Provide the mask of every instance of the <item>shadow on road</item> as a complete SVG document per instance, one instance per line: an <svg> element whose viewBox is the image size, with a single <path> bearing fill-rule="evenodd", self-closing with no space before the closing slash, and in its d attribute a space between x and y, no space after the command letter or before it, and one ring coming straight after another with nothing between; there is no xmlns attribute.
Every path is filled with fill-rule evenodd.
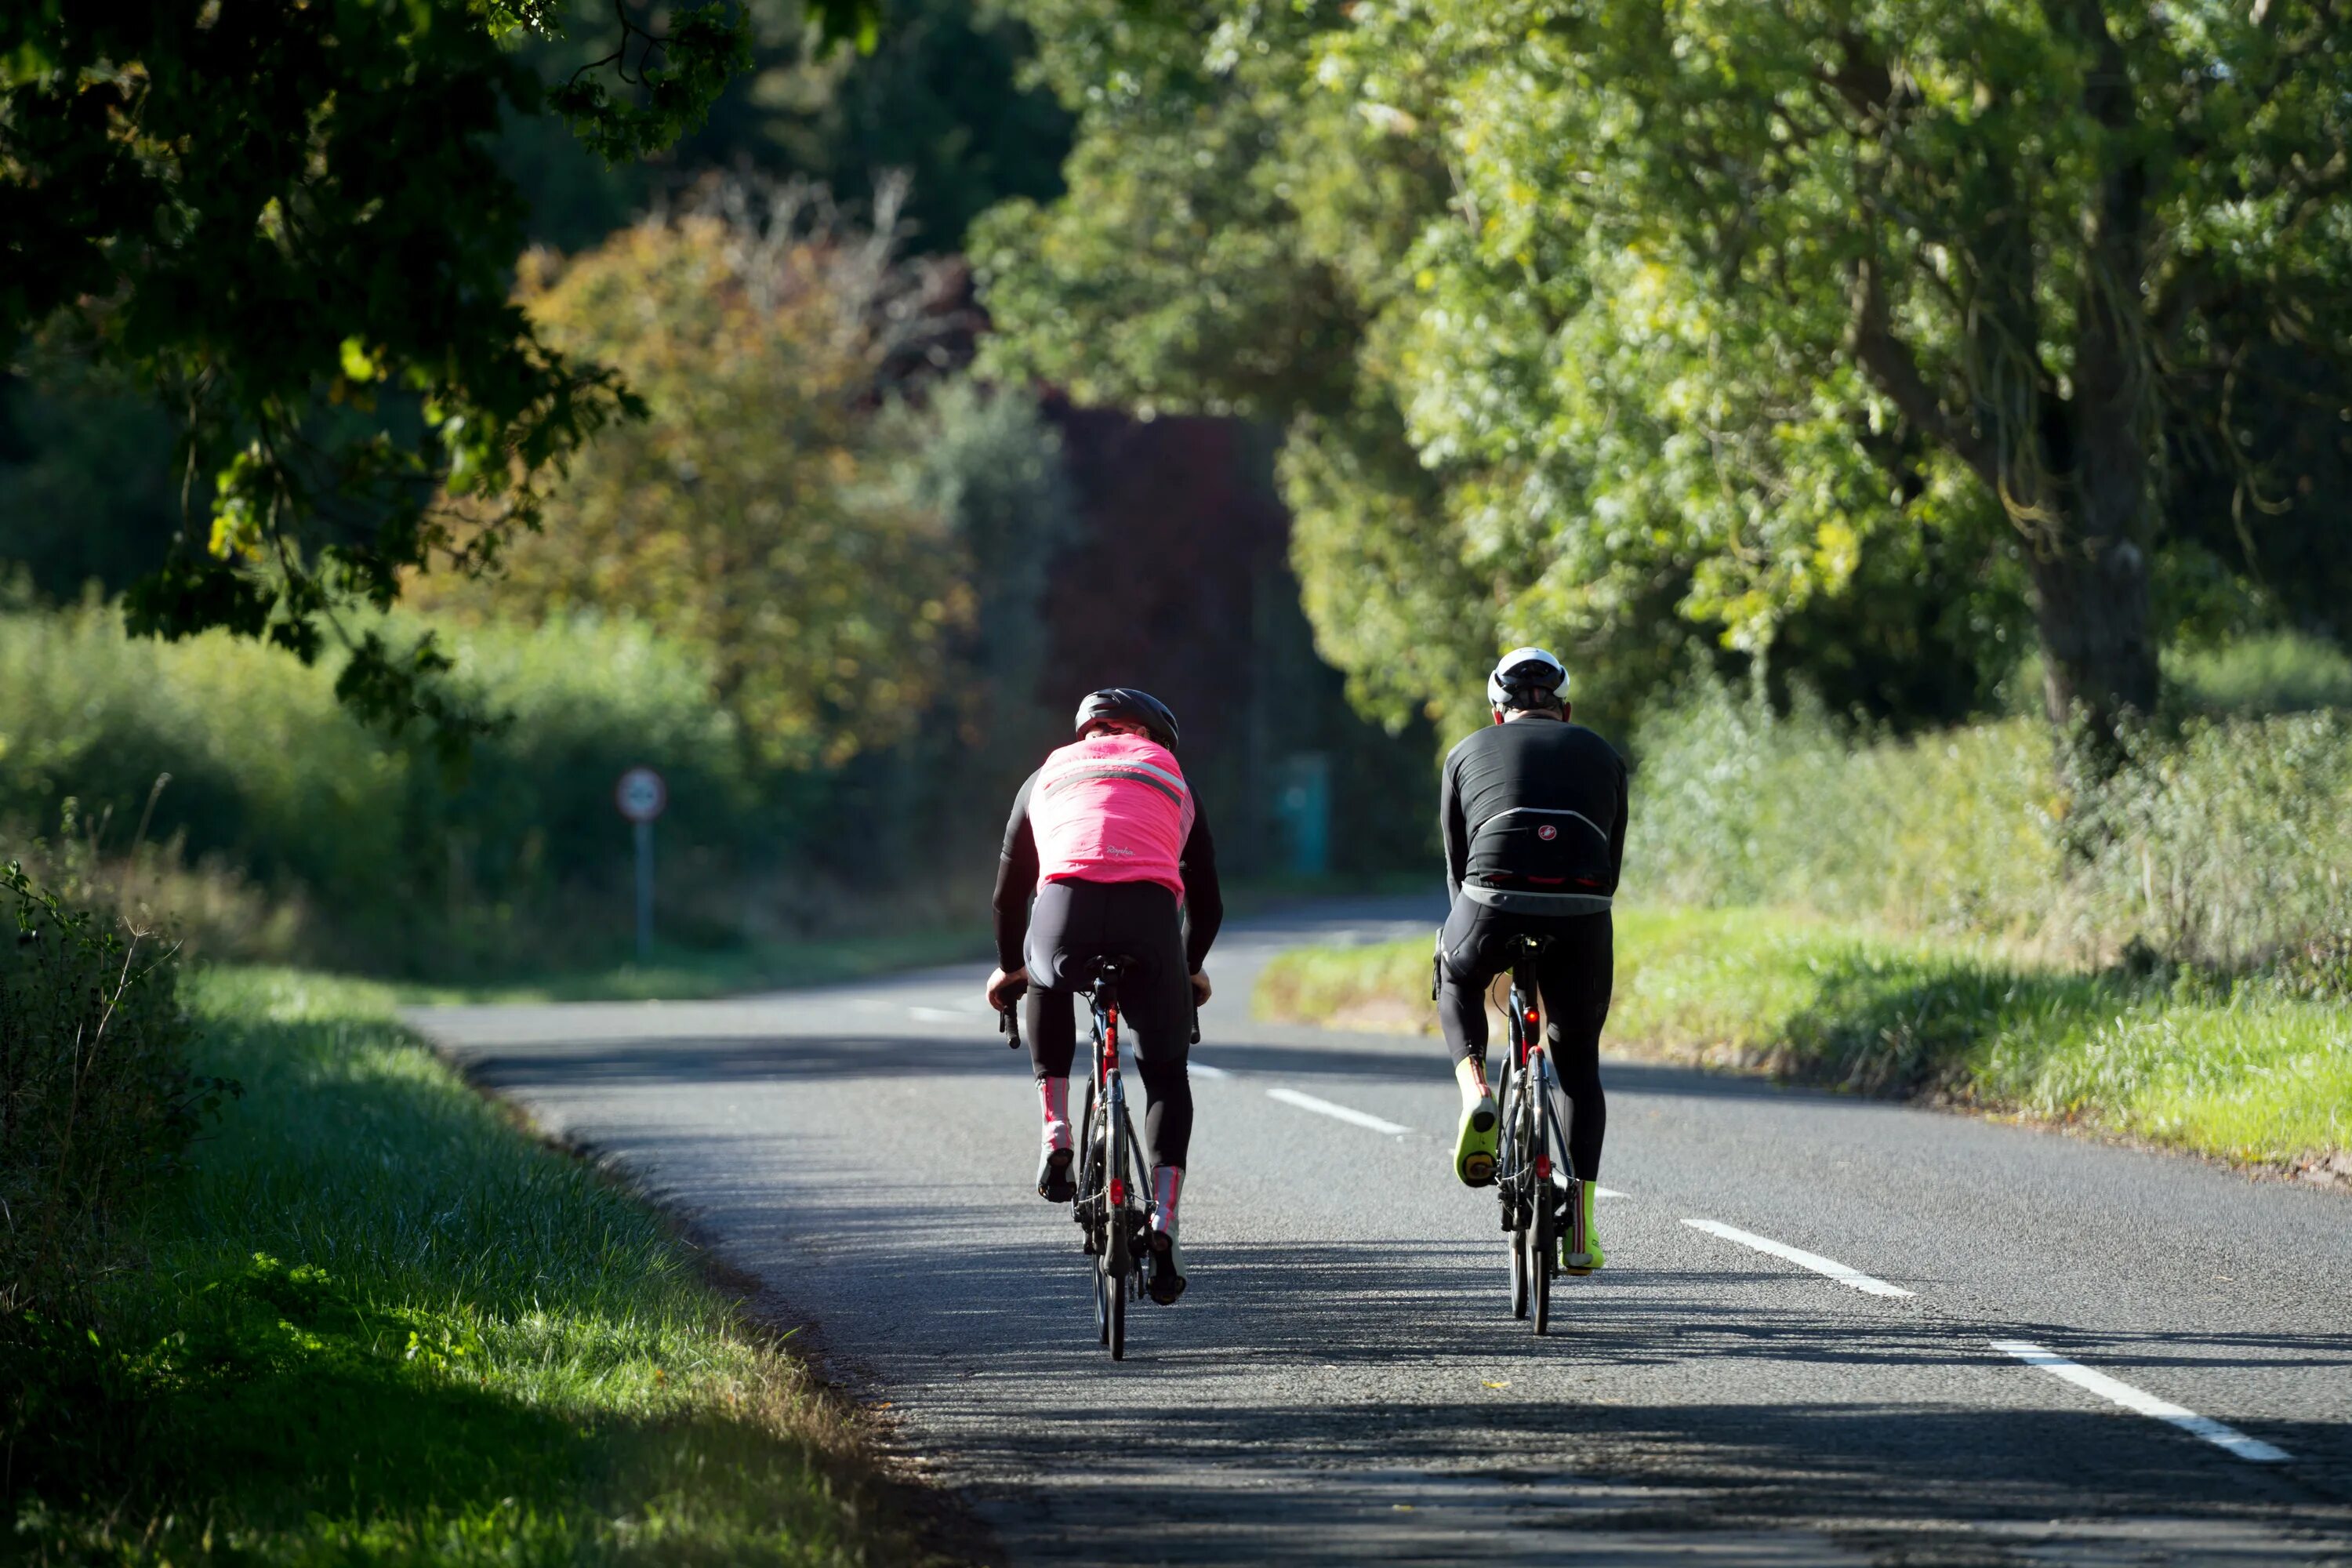
<svg viewBox="0 0 2352 1568"><path fill-rule="evenodd" d="M1693 1305L1727 1283L1723 1273L1633 1272L1593 1290L1563 1284L1563 1326L1542 1341L1502 1313L1499 1254L1450 1241L1357 1246L1198 1245L1195 1287L1178 1309L1135 1308L1129 1362L1113 1368L1094 1347L1076 1258L1018 1245L970 1245L923 1276L938 1314L1017 1352L932 1383L922 1395L947 1417L966 1416L964 1447L984 1445L990 1470L1066 1475L1082 1464L1097 1481L1185 1472L1184 1510L1215 1511L1202 1489L1223 1490L1244 1510L1270 1468L1319 1475L1472 1475L1536 1489L1517 1500L1519 1526L1613 1530L1720 1529L1832 1521L1964 1521L2201 1513L2227 1518L2252 1505L2300 1505L2315 1525L2352 1531L2344 1428L2321 1422L2266 1422L2259 1433L2304 1461L2286 1473L2247 1467L2161 1425L2082 1406L2066 1393L2021 1382L2017 1405L1988 1408L1938 1396L1949 1370L2027 1378L1970 1328L1905 1311L1867 1318L1833 1309L1774 1315ZM2236 1351L2342 1373L2352 1369L2352 1335L2190 1335L2177 1342L2209 1370ZM1282 1493L1285 1534L1360 1522L1364 1500L1349 1486ZM1009 1383L1033 1388L1045 1377L1069 1397L1003 1424ZM1818 1391L1820 1367L1835 1366L1850 1402L1769 1398L1774 1383ZM1622 1489L1619 1501L1541 1496L1544 1485ZM919 1355L925 1310L912 1305L895 1331ZM1586 1385L1656 1390L1654 1401L1589 1395ZM875 1248L902 1255L909 1237L895 1226ZM2091 1349L2085 1339L2047 1325L2028 1331Z"/></svg>
<svg viewBox="0 0 2352 1568"><path fill-rule="evenodd" d="M819 1033L743 1037L681 1034L588 1040L572 1044L468 1051L468 1068L487 1086L514 1090L603 1085L674 1086L821 1079L839 1082L877 1078L1022 1075L1027 1060L991 1037ZM1201 1059L1226 1071L1274 1079L1356 1081L1451 1089L1452 1079L1442 1043L1403 1037L1393 1046L1272 1041L1246 1037L1206 1039L1197 1049ZM1754 1077L1717 1074L1654 1064L1612 1060L1604 1064L1603 1079L1611 1092L1685 1099L1802 1100L1826 1108L1883 1109L1849 1097L1782 1086Z"/></svg>

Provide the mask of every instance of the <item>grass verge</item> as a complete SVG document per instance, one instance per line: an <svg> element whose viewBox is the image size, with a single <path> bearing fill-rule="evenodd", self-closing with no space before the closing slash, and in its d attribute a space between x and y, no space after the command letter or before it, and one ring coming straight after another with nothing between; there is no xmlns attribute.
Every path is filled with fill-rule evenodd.
<svg viewBox="0 0 2352 1568"><path fill-rule="evenodd" d="M389 989L280 972L215 971L193 977L189 999L205 1034L200 1067L242 1079L247 1093L139 1226L137 1263L100 1285L92 1334L62 1335L18 1363L20 1405L4 1484L13 1531L0 1536L0 1555L45 1562L217 1559L285 1563L898 1563L923 1561L907 1489L880 1471L854 1414L707 1280L660 1215L577 1162L537 1143L394 1023Z"/></svg>
<svg viewBox="0 0 2352 1568"><path fill-rule="evenodd" d="M880 935L707 951L657 948L650 962L566 970L467 984L419 982L391 982L389 994L403 1004L493 1004L586 1001L697 1000L763 988L836 984L901 970L985 959L992 948L987 928L973 924L915 929Z"/></svg>
<svg viewBox="0 0 2352 1568"><path fill-rule="evenodd" d="M1872 1093L1939 1097L2113 1133L2248 1164L2322 1173L2352 1166L2352 1011L2337 997L2305 994L2278 976L2084 974L2021 962L1990 944L1895 937L1772 910L1621 910L1610 1043L1617 1048ZM1432 1028L1429 945L1409 943L1301 950L1276 958L1261 975L1254 1005L1262 1017L1342 1026Z"/></svg>

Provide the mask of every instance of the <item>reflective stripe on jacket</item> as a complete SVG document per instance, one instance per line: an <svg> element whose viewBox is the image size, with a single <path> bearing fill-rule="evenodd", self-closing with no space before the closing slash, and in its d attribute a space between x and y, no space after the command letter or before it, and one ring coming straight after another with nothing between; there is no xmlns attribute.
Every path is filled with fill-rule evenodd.
<svg viewBox="0 0 2352 1568"><path fill-rule="evenodd" d="M1170 888L1181 900L1185 893L1179 862L1194 819L1194 805L1180 767L1171 752L1143 736L1112 733L1080 741L1053 752L1036 775L1028 810L1039 858L1039 881L1080 880L1101 882L1152 881Z"/></svg>

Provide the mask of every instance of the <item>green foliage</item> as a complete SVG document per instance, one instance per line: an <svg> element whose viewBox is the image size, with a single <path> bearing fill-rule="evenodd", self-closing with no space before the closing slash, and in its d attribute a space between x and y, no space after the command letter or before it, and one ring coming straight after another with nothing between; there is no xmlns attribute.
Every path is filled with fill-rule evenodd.
<svg viewBox="0 0 2352 1568"><path fill-rule="evenodd" d="M2195 710L2221 713L2277 713L2326 708L2352 709L2352 658L2333 643L2289 634L2274 634L2234 640L2216 647L2174 650L2166 657L2167 675L2179 701Z"/></svg>
<svg viewBox="0 0 2352 1568"><path fill-rule="evenodd" d="M2154 708L2150 577L2173 553L2160 505L2167 456L2200 452L2255 559L2334 560L2264 541L2315 539L2340 510L2324 491L2276 523L2264 510L2332 475L2319 444L2252 434L2235 410L2298 407L2302 429L2326 416L2272 392L2336 384L2352 232L2343 217L2347 37L2325 6L2036 6L2020 4L1659 7L1590 0L1361 6L1139 8L1103 0L1032 0L1047 75L1082 115L1069 195L1049 210L1004 209L981 227L986 296L1003 332L990 363L1049 374L1087 394L1259 411L1292 422L1285 486L1300 519L1300 565L1323 644L1375 712L1460 703L1462 677L1511 641L1562 643L1620 712L1669 675L1693 633L1895 718L1948 718L1986 700L2036 608L2056 706ZM2212 560L2209 517L2179 526Z"/></svg>
<svg viewBox="0 0 2352 1568"><path fill-rule="evenodd" d="M1639 767L1627 859L1629 885L1676 902L1728 905L1774 903L1853 918L1874 916L1900 927L1990 933L2105 960L2137 937L2169 960L2232 969L2352 931L2352 896L2338 869L2352 854L2352 726L2342 711L2189 720L2177 734L2145 730L2131 736L2122 770L2098 789L2069 798L2052 781L2049 736L2021 719L1904 741L1857 743L1812 707L1784 715L1712 682L1698 682L1681 704L1653 715L1637 733Z"/></svg>
<svg viewBox="0 0 2352 1568"><path fill-rule="evenodd" d="M707 663L715 692L762 760L797 765L833 764L901 735L935 690L946 643L970 614L961 556L940 517L910 506L887 482L866 409L895 343L883 329L908 283L889 264L887 241L842 231L821 199L803 189L723 186L686 216L640 223L567 263L537 253L525 268L520 292L538 331L563 350L616 367L643 397L648 416L585 451L547 499L546 530L503 550L496 576L420 595L424 601L534 616L564 612L632 612Z"/></svg>
<svg viewBox="0 0 2352 1568"><path fill-rule="evenodd" d="M233 868L308 916L302 951L367 968L511 971L518 963L601 956L626 937L626 838L611 805L612 784L624 768L645 762L666 772L673 802L663 824L663 901L677 936L739 932L740 872L793 841L761 815L730 717L712 700L708 665L637 623L565 616L531 629L490 626L459 629L450 645L509 721L473 744L461 773L370 730L335 702L332 672L216 633L170 646L125 637L111 609L0 616L0 822L30 832L54 826L68 797L79 796L83 819L113 823L100 847L120 854L159 773L172 775L155 805L150 834L194 862ZM282 951L282 935L208 931L215 952Z"/></svg>
<svg viewBox="0 0 2352 1568"><path fill-rule="evenodd" d="M1036 696L1045 672L1048 636L1043 601L1051 568L1078 531L1077 500L1055 435L1025 393L989 388L967 377L940 384L922 405L894 405L876 440L898 457L899 486L916 510L940 520L968 563L971 611L952 649L955 689L940 693L936 704L957 746L997 769L1025 768L1061 737L1062 714L1044 712Z"/></svg>
<svg viewBox="0 0 2352 1568"><path fill-rule="evenodd" d="M2072 973L2020 960L1990 946L1890 935L1770 909L1636 910L1618 912L1618 974L1608 1038L1615 1047L1873 1093L1937 1093L2249 1163L2292 1169L2352 1145L2352 1026L2338 998L2308 996L2270 976L2219 984L2195 978ZM1285 952L1265 969L1255 999L1260 1015L1307 1022L1433 1028L1425 942Z"/></svg>
<svg viewBox="0 0 2352 1568"><path fill-rule="evenodd" d="M1253 58L1229 76L1202 64L1216 20L1210 8L1126 7L1076 1L1024 7L1040 41L1042 68L1087 128L1063 170L1068 191L1049 207L1015 200L983 216L969 247L997 332L983 344L982 369L999 379L1046 378L1086 401L1274 416L1345 399L1357 320L1343 280L1305 244L1296 196L1284 181L1287 82Z"/></svg>
<svg viewBox="0 0 2352 1568"><path fill-rule="evenodd" d="M184 523L169 455L173 434L165 413L120 376L75 363L38 365L35 376L0 380L0 576L20 568L30 589L52 602L72 602L93 581L107 594L118 594L171 548Z"/></svg>
<svg viewBox="0 0 2352 1568"><path fill-rule="evenodd" d="M207 1111L236 1086L191 1072L192 1031L178 1002L178 972L170 944L35 884L14 861L0 868L0 1321L75 1300L118 1257L115 1229L152 1184L173 1168Z"/></svg>
<svg viewBox="0 0 2352 1568"><path fill-rule="evenodd" d="M908 182L902 216L908 247L920 255L960 251L971 218L1001 199L1049 198L1062 190L1060 165L1069 148L1070 119L1049 91L1023 79L1033 47L1026 27L990 0L900 0L890 5L877 46L859 55L813 41L793 0L757 0L749 7L760 47L756 67L714 105L709 126L682 142L676 160L685 167L755 169L819 182L853 205L894 174Z"/></svg>
<svg viewBox="0 0 2352 1568"><path fill-rule="evenodd" d="M13 1319L0 1331L0 1482L16 1549L53 1558L229 1554L265 1561L892 1563L912 1554L884 1516L890 1494L841 1415L795 1364L698 1278L695 1258L658 1215L578 1163L530 1139L394 1023L381 992L301 976L211 972L191 987L205 1063L255 1086L141 1228L151 1267L111 1282L86 1327Z"/></svg>
<svg viewBox="0 0 2352 1568"><path fill-rule="evenodd" d="M710 4L673 16L667 35L656 37L634 25L624 6L614 9L623 34L611 52L589 62L547 94L547 102L592 152L615 163L665 149L702 121L709 107L731 79L751 65L750 39L744 21L731 5ZM617 95L608 90L595 74L608 67L629 93Z"/></svg>
<svg viewBox="0 0 2352 1568"><path fill-rule="evenodd" d="M543 113L550 100L500 40L552 18L552 7L444 0L348 0L319 5L74 6L49 0L0 16L0 363L13 367L30 335L46 332L153 391L181 427L173 470L191 502L211 508L205 537L179 539L130 592L133 626L173 637L217 626L316 658L352 605L389 605L405 571L454 545L441 496L474 508L473 559L506 530L536 523L547 479L581 443L637 406L610 372L566 359L536 339L506 287L520 234L521 201L489 153L503 115ZM683 13L648 66L644 38L622 13L621 95L578 78L552 96L576 130L611 156L642 154L696 121L742 54L740 28L724 11ZM362 713L396 724L421 715L461 733L460 716L432 701L435 654L356 639L346 660L342 694Z"/></svg>

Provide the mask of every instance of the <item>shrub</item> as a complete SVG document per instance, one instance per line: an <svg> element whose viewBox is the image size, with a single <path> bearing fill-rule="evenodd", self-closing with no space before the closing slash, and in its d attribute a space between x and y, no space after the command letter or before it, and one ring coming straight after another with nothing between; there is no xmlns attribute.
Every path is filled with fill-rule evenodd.
<svg viewBox="0 0 2352 1568"><path fill-rule="evenodd" d="M229 1084L194 1077L186 1059L193 1031L177 998L175 953L170 947L115 919L73 907L12 863L0 872L0 1319L35 1309L56 1310L107 1256L110 1228L129 1203L181 1155L205 1110Z"/></svg>
<svg viewBox="0 0 2352 1568"><path fill-rule="evenodd" d="M1812 704L1786 714L1705 680L1641 726L1627 878L1641 895L1696 905L1780 904L1911 928L1988 933L2105 961L2139 937L2167 960L2239 968L2352 932L2352 895L2341 868L2352 859L2352 722L2341 712L2191 718L2176 730L2137 735L2123 771L2103 786L2071 801L2057 786L2047 730L2030 719L1999 721L1911 740L1852 738Z"/></svg>
<svg viewBox="0 0 2352 1568"><path fill-rule="evenodd" d="M152 838L181 852L162 860L199 870L228 911L258 892L283 907L308 905L317 922L299 941L264 927L208 931L216 955L275 957L298 945L307 955L386 970L570 955L617 947L627 936L627 836L610 802L614 777L635 763L663 769L672 803L661 826L664 907L723 926L746 861L785 842L756 790L702 662L637 621L563 615L530 629L490 623L445 634L488 705L509 718L500 731L476 742L461 771L363 728L334 701L332 668L305 668L274 651L216 635L170 644L125 637L114 610L92 603L67 612L0 614L0 824L14 824L14 841L55 829L68 797L117 855L159 773L172 776L152 814Z"/></svg>

